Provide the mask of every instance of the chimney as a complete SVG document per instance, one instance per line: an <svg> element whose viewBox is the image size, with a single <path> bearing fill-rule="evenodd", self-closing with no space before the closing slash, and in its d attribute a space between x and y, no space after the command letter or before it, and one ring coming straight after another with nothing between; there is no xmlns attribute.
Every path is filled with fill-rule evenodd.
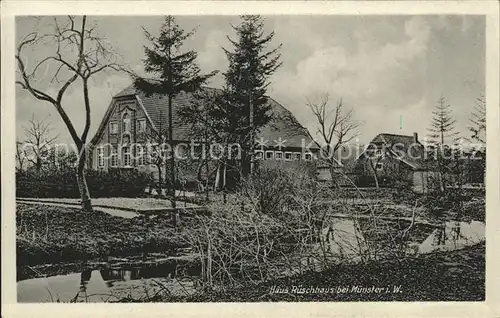
<svg viewBox="0 0 500 318"><path fill-rule="evenodd" d="M413 141L414 143L418 143L418 136L417 132L414 132L413 135Z"/></svg>

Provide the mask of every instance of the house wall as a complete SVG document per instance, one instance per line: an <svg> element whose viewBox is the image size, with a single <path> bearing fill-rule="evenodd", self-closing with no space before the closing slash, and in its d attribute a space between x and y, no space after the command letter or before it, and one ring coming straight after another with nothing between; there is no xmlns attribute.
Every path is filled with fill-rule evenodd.
<svg viewBox="0 0 500 318"><path fill-rule="evenodd" d="M135 99L116 99L112 106L113 110L104 126L102 134L93 151L92 168L106 170L113 168L111 165L111 153L113 148L118 154L118 163L117 168L123 167L123 159L119 150L119 146L128 138L130 144L146 142L146 136L150 133L152 129L142 108ZM130 131L125 133L122 119L125 113L130 117ZM105 160L103 166L99 166L98 149L102 147ZM139 130L138 120L146 120L146 131L142 133ZM111 123L117 123L118 129L116 133L112 133L111 128ZM136 153L134 147L131 147L132 159ZM131 158L131 164L133 167L135 163ZM145 169L145 167L140 168Z"/></svg>
<svg viewBox="0 0 500 318"><path fill-rule="evenodd" d="M405 164L399 160L390 156L386 156L380 159L371 159L363 157L359 159L358 168L357 166L355 171L367 178L373 178L373 169L371 165L372 163L375 168L379 183L384 181L384 179L398 179L400 178L408 181L412 181L413 177L413 173L411 169ZM377 168L377 163L381 164L381 167Z"/></svg>
<svg viewBox="0 0 500 318"><path fill-rule="evenodd" d="M430 190L430 184L431 180L439 177L439 174L435 172L431 171L414 171L412 175L412 190L418 193L428 193Z"/></svg>

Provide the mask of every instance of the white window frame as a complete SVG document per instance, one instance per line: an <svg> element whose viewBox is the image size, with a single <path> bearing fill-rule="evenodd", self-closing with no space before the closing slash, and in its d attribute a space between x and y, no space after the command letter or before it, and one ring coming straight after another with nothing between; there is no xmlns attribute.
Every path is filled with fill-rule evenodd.
<svg viewBox="0 0 500 318"><path fill-rule="evenodd" d="M131 167L131 150L130 146L126 146L121 148L123 149L121 150L123 155L122 162L123 167ZM128 165L127 162L127 158L128 160ZM129 151L124 151L127 150Z"/></svg>
<svg viewBox="0 0 500 318"><path fill-rule="evenodd" d="M302 153L298 152L294 152L293 155L293 160L296 161L300 161L302 158Z"/></svg>
<svg viewBox="0 0 500 318"><path fill-rule="evenodd" d="M265 152L265 159L268 160L273 160L274 158L274 151L270 150L269 150ZM269 158L268 159L268 154L271 154L271 157Z"/></svg>
<svg viewBox="0 0 500 318"><path fill-rule="evenodd" d="M115 149L113 149L110 157L110 162L111 160L110 166L113 167L117 167L118 165L118 154Z"/></svg>
<svg viewBox="0 0 500 318"><path fill-rule="evenodd" d="M264 160L264 151L262 150L255 150L254 153L254 159L259 160Z"/></svg>
<svg viewBox="0 0 500 318"><path fill-rule="evenodd" d="M145 159L144 161L145 153L144 148L142 146L138 146L136 149L136 156L137 154L136 162L137 166L144 166L145 164L144 165Z"/></svg>
<svg viewBox="0 0 500 318"><path fill-rule="evenodd" d="M146 132L146 119L144 118L137 120L138 124L138 131L139 133Z"/></svg>
<svg viewBox="0 0 500 318"><path fill-rule="evenodd" d="M284 160L287 161L292 161L293 159L293 153L291 152L285 152L284 155ZM291 156L290 157L290 158L287 159L287 155Z"/></svg>
<svg viewBox="0 0 500 318"><path fill-rule="evenodd" d="M275 151L274 158L275 156L275 160L279 161L283 160L283 152L281 151ZM280 156L278 159L278 155Z"/></svg>
<svg viewBox="0 0 500 318"><path fill-rule="evenodd" d="M378 162L377 164L376 162L376 167L375 167L377 171L380 171L384 169L384 164L382 162Z"/></svg>
<svg viewBox="0 0 500 318"><path fill-rule="evenodd" d="M110 134L118 134L118 123L117 121L113 121L109 123L110 127ZM113 129L114 128L116 129Z"/></svg>
<svg viewBox="0 0 500 318"><path fill-rule="evenodd" d="M307 161L312 161L312 153L308 152L306 153L304 153L304 160Z"/></svg>
<svg viewBox="0 0 500 318"><path fill-rule="evenodd" d="M103 168L104 166L104 150L103 146L99 146L97 149L98 153L97 152L98 160L98 166L99 168Z"/></svg>

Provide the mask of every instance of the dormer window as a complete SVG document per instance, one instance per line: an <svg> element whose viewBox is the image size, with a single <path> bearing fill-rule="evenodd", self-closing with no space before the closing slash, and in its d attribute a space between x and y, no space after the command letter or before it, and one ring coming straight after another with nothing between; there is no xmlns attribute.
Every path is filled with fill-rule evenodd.
<svg viewBox="0 0 500 318"><path fill-rule="evenodd" d="M130 126L131 128L130 121L130 115L127 113L125 113L122 118L122 132L130 132Z"/></svg>

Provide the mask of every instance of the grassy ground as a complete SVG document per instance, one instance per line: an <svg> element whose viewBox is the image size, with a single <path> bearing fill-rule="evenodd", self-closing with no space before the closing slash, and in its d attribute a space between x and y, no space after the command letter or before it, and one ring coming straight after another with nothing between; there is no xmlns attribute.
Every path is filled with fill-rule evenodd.
<svg viewBox="0 0 500 318"><path fill-rule="evenodd" d="M221 292L207 292L186 298L166 299L172 301L204 302L211 301L237 302L274 301L481 301L485 299L485 243L451 252L439 252L426 255L413 259L407 259L399 263L394 261L381 263L364 264L345 266L339 266L323 272L312 272L297 276L280 279L255 285L249 285ZM361 289L364 288L382 288L380 293ZM323 292L313 291L306 288L323 288ZM150 301L162 301L162 299L153 299Z"/></svg>
<svg viewBox="0 0 500 318"><path fill-rule="evenodd" d="M17 266L60 262L83 261L102 258L108 256L118 256L138 254L149 252L164 252L180 246L181 227L172 228L170 217L139 217L128 219L112 216L102 212L84 213L77 209L39 205L31 205L19 203L17 207L16 221L17 225Z"/></svg>

